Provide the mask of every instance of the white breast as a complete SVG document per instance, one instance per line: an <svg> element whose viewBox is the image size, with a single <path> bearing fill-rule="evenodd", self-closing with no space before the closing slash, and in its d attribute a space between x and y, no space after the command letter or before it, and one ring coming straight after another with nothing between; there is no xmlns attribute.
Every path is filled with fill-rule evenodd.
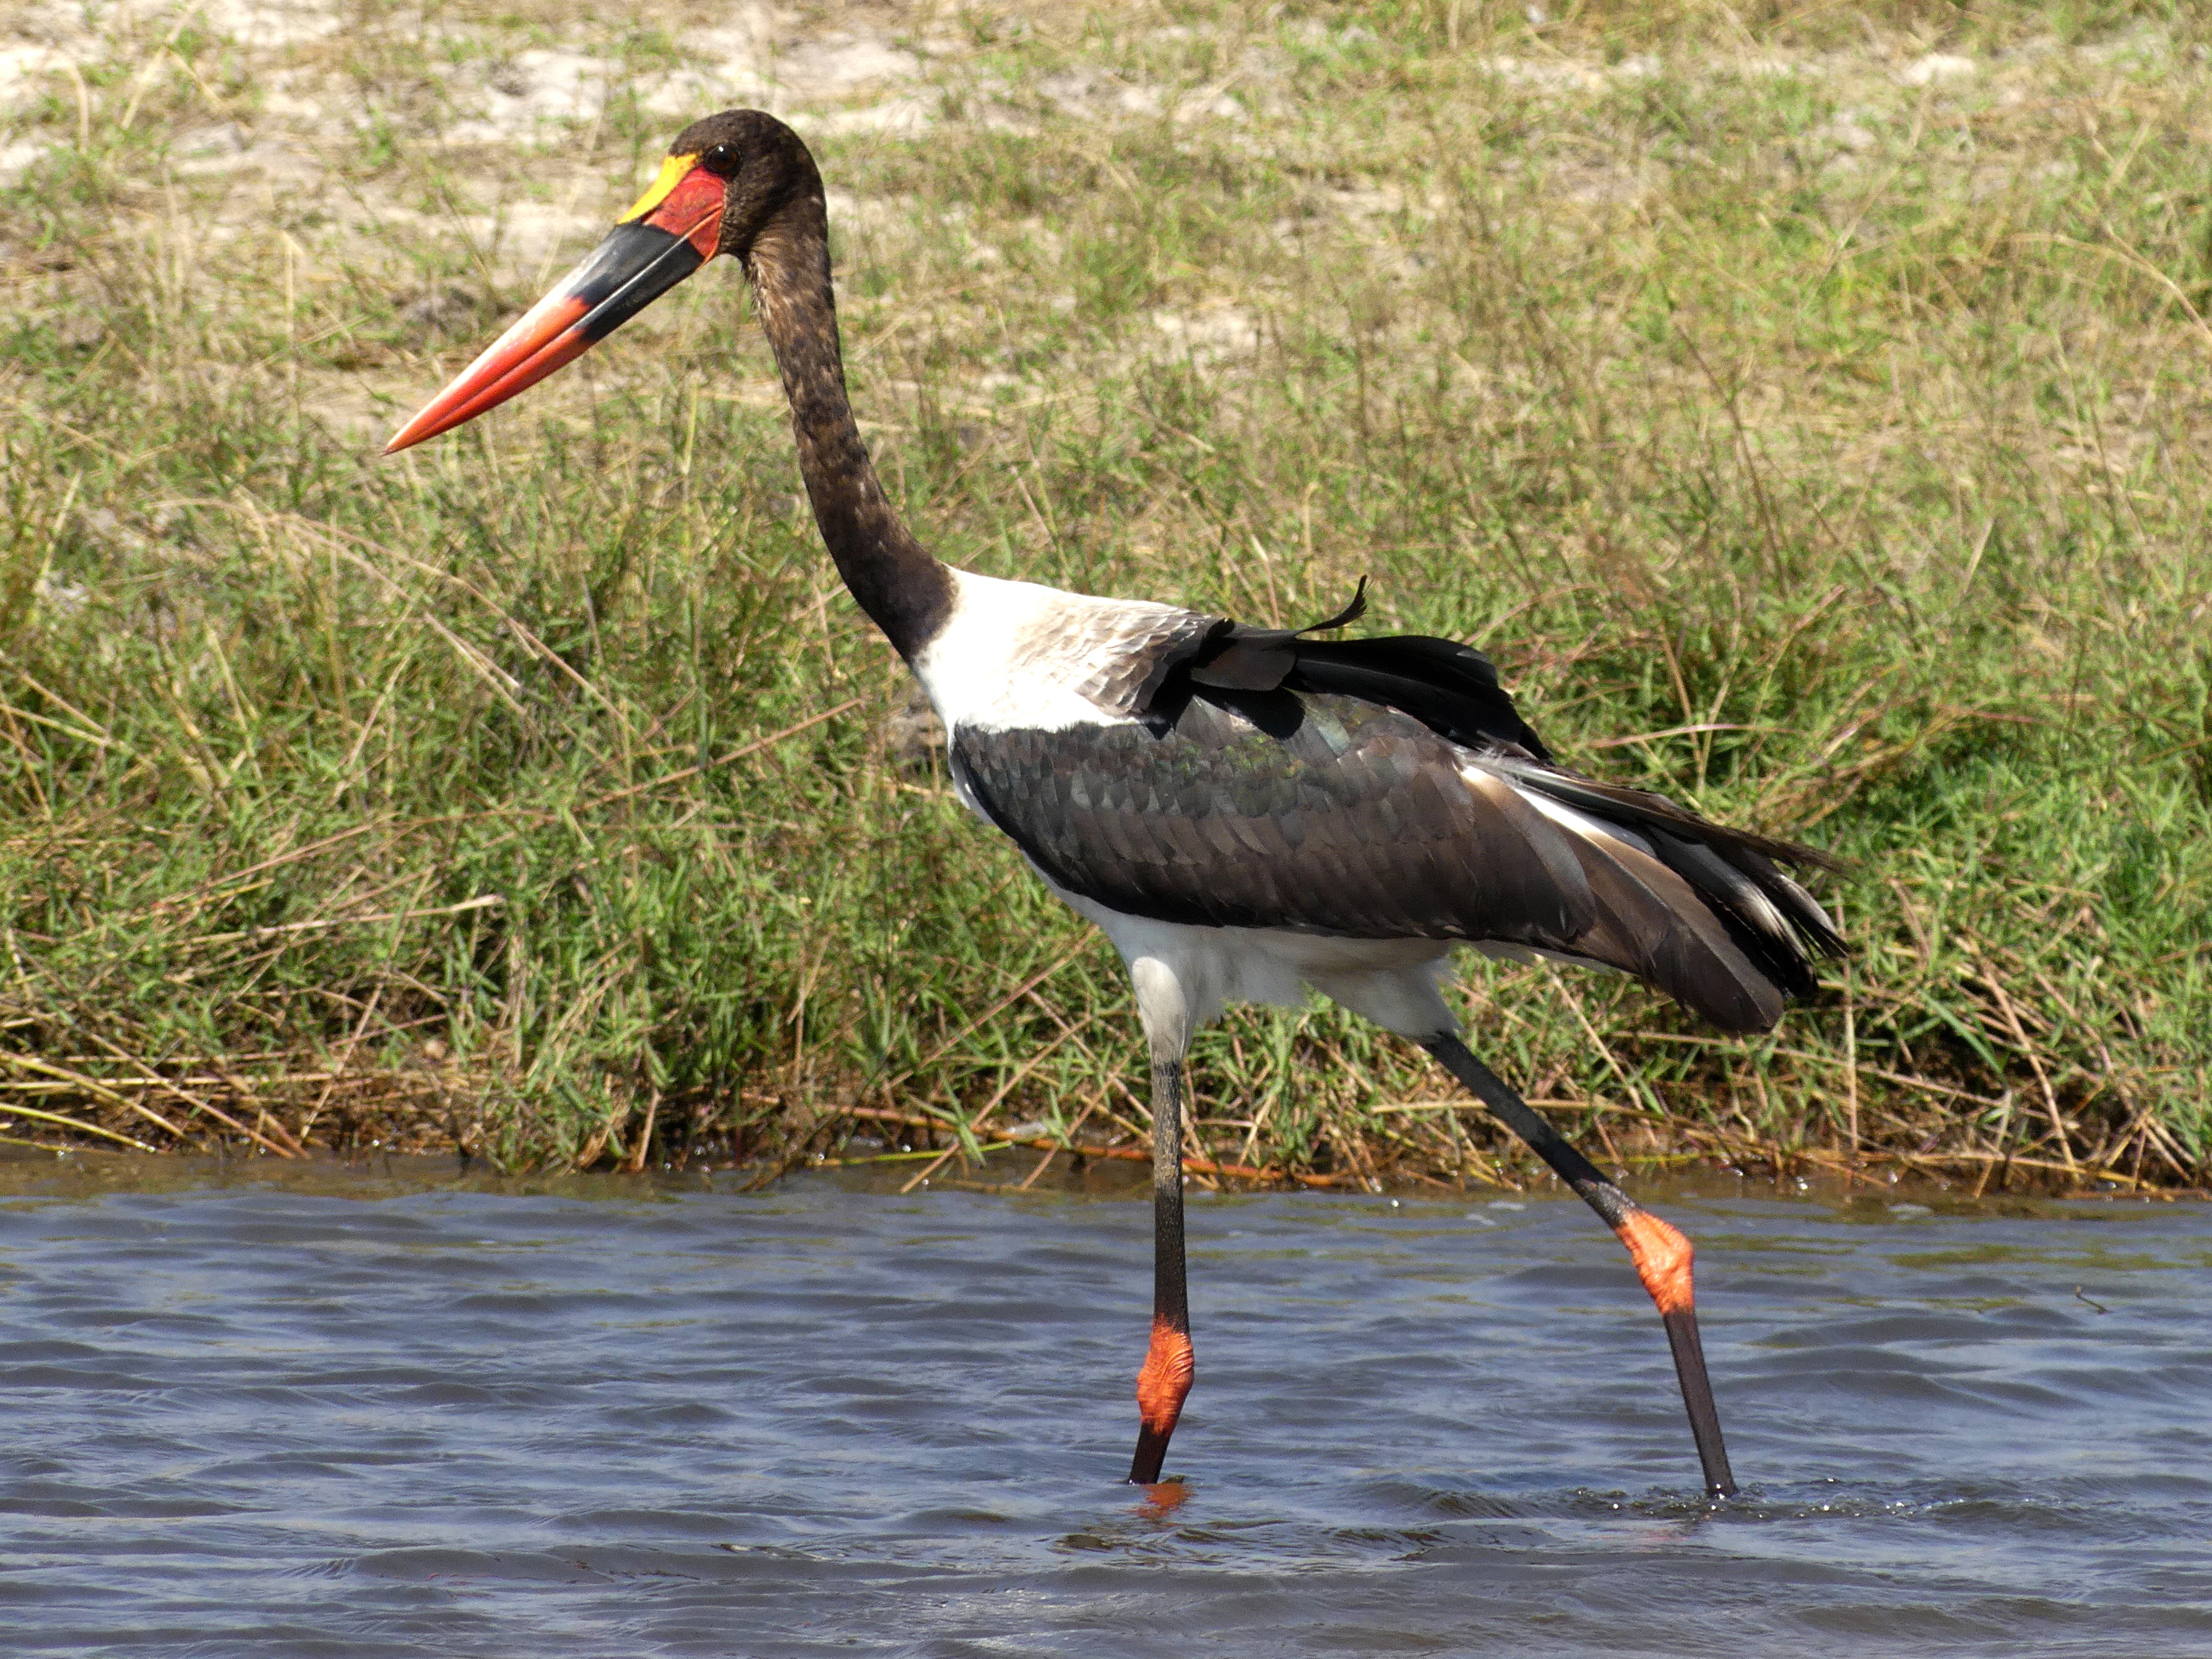
<svg viewBox="0 0 2212 1659"><path fill-rule="evenodd" d="M956 570L954 609L944 628L914 659L915 672L948 732L957 727L1058 731L1078 726L1125 723L1129 717L1115 707L1109 690L1125 676L1130 659L1205 621L1185 609L1146 601L1102 599Z"/></svg>

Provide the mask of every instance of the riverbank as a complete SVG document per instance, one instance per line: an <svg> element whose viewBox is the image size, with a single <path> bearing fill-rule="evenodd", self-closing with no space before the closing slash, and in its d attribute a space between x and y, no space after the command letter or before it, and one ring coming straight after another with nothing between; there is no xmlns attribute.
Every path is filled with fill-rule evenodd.
<svg viewBox="0 0 2212 1659"><path fill-rule="evenodd" d="M516 1168L865 1156L1006 1140L1142 1146L1139 1046L1118 964L950 799L936 734L830 573L799 502L787 432L733 272L709 272L526 402L432 450L377 462L383 434L594 239L684 119L721 102L759 102L802 127L830 177L855 396L890 486L934 549L961 565L1280 622L1325 614L1370 574L1374 623L1482 643L1556 748L1579 764L1852 860L1826 886L1859 954L1771 1039L1723 1042L1621 981L1483 963L1464 976L1471 1023L1492 1062L1607 1157L1933 1173L1973 1186L2201 1183L2212 1081L2212 658L2207 655L2208 74L2203 39L2144 12L2049 8L1780 13L1727 36L1647 10L1370 7L1255 17L1229 7L631 10L616 25L545 0L501 14L245 1L196 9L31 8L0 44L0 1136L27 1144L455 1148ZM1194 1158L1327 1181L1492 1179L1508 1150L1404 1047L1319 1010L1238 1014L1200 1045Z"/></svg>

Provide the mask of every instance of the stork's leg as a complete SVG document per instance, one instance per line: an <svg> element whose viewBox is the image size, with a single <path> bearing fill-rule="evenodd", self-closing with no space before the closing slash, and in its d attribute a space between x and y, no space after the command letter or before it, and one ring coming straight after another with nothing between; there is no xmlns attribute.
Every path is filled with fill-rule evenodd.
<svg viewBox="0 0 2212 1659"><path fill-rule="evenodd" d="M1613 1228L1628 1250L1640 1279L1662 1316L1710 1497L1731 1496L1735 1491L1703 1355L1694 1306L1692 1245L1674 1227L1634 1203L1480 1061L1454 1033L1419 1039L1437 1060L1532 1149Z"/></svg>
<svg viewBox="0 0 2212 1659"><path fill-rule="evenodd" d="M1154 1211L1155 1279L1154 1307L1149 1349L1136 1384L1141 1427L1128 1479L1132 1484L1155 1484L1194 1374L1194 1350L1190 1334L1186 1277L1182 1158L1182 1059L1179 1044L1165 1044L1156 1035L1152 1045L1152 1198Z"/></svg>

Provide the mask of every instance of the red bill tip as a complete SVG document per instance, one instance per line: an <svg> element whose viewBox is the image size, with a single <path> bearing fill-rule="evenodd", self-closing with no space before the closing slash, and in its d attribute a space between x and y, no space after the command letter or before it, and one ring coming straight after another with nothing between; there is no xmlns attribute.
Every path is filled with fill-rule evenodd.
<svg viewBox="0 0 2212 1659"><path fill-rule="evenodd" d="M592 342L578 326L590 308L585 299L557 290L545 296L393 435L382 453L391 455L453 428L529 387L579 356Z"/></svg>

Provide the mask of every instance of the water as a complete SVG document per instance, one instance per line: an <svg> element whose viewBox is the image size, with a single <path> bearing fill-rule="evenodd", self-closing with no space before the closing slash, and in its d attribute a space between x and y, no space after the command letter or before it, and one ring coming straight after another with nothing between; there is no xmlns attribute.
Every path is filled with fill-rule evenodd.
<svg viewBox="0 0 2212 1659"><path fill-rule="evenodd" d="M816 1176L750 1196L689 1181L501 1191L390 1171L76 1176L0 1164L0 1583L8 1653L194 1656L1148 1655L2212 1655L2212 1212L2195 1205L2079 1204L1952 1209L1676 1194L1668 1207L1698 1241L1708 1351L1744 1497L1709 1513L1657 1324L1611 1239L1577 1203L1285 1196L1193 1200L1199 1385L1169 1462L1185 1495L1165 1507L1123 1486L1149 1288L1147 1211L1127 1196L866 1191Z"/></svg>

